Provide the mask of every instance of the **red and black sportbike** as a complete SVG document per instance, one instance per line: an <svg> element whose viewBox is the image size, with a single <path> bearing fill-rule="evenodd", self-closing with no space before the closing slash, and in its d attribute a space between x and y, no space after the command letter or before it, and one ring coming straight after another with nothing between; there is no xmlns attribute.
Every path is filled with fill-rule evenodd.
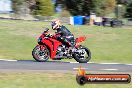
<svg viewBox="0 0 132 88"><path fill-rule="evenodd" d="M32 54L33 58L37 61L41 62L45 62L46 61L50 58L53 60L60 60L64 58L70 58L68 59L74 58L77 62L82 63L87 63L91 58L91 54L90 50L86 47L79 44L80 42L85 41L86 37L81 37L77 38L73 41L75 41L75 46L73 47L67 46L63 44L63 43L56 39L59 34L52 35L48 33L49 29L47 28L38 39L38 43L34 49L33 48Z"/></svg>

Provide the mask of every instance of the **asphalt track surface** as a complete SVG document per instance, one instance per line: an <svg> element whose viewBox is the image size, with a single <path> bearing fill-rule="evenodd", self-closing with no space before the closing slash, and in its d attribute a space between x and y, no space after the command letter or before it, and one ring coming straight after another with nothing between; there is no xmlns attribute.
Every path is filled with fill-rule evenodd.
<svg viewBox="0 0 132 88"><path fill-rule="evenodd" d="M69 71L73 71L77 69L81 66L83 68L87 70L85 71L94 71L101 72L99 71L114 72L132 72L132 64L128 64L112 63L79 63L69 62L55 61L41 62L37 62L33 60L8 60L4 61L6 60L0 60L0 69L3 70L23 70L21 71L28 70L33 70L38 71L38 70L42 71L45 70L59 70L64 71L62 70Z"/></svg>

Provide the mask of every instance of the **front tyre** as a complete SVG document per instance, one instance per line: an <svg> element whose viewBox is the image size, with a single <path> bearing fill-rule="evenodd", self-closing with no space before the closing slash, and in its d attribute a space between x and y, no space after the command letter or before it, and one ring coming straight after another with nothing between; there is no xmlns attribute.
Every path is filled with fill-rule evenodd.
<svg viewBox="0 0 132 88"><path fill-rule="evenodd" d="M73 55L74 58L77 62L82 63L87 63L91 58L91 54L90 50L86 47L84 46L80 46Z"/></svg>
<svg viewBox="0 0 132 88"><path fill-rule="evenodd" d="M46 46L41 47L43 46L37 46L33 49L32 54L33 58L37 61L40 62L44 62L48 60L50 56L50 53Z"/></svg>

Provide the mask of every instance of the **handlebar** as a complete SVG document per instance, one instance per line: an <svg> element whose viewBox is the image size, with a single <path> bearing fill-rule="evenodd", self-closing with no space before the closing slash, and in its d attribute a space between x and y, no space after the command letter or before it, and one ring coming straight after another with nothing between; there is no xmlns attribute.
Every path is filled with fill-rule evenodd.
<svg viewBox="0 0 132 88"><path fill-rule="evenodd" d="M56 32L55 31L55 35L50 34L48 33L49 29L50 28L45 28L44 32L43 33L45 36L55 38L61 34Z"/></svg>
<svg viewBox="0 0 132 88"><path fill-rule="evenodd" d="M44 34L45 33L49 31L49 28L45 28Z"/></svg>

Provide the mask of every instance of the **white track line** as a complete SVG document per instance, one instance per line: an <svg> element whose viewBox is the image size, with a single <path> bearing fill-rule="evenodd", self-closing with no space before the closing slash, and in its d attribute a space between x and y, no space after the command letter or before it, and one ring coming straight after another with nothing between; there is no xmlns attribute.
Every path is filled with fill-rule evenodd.
<svg viewBox="0 0 132 88"><path fill-rule="evenodd" d="M69 62L72 63L80 63L78 62Z"/></svg>
<svg viewBox="0 0 132 88"><path fill-rule="evenodd" d="M91 62L87 62L87 63L100 64L119 64L128 65L132 65L132 64L128 64L118 63L97 63ZM11 59L13 60L9 59L0 59L0 61L13 61L11 62L15 61L14 62L19 60L15 60ZM68 62L71 63L75 63L75 64L80 62Z"/></svg>
<svg viewBox="0 0 132 88"><path fill-rule="evenodd" d="M132 65L132 64L124 64L127 65Z"/></svg>
<svg viewBox="0 0 132 88"><path fill-rule="evenodd" d="M113 65L123 64L124 65L132 65L132 64L128 64L118 63L97 63L91 62L87 62L87 63L100 64ZM80 62L68 62L71 63L76 64Z"/></svg>
<svg viewBox="0 0 132 88"><path fill-rule="evenodd" d="M89 63L95 63L93 62L86 62Z"/></svg>
<svg viewBox="0 0 132 88"><path fill-rule="evenodd" d="M102 70L113 71L117 71L119 69L100 69L98 70ZM73 68L74 70L78 70L80 68ZM85 69L85 70L89 68L82 68L80 69Z"/></svg>
<svg viewBox="0 0 132 88"><path fill-rule="evenodd" d="M96 63L99 64L122 64L120 63Z"/></svg>
<svg viewBox="0 0 132 88"><path fill-rule="evenodd" d="M99 64L122 64L120 63L98 63L90 62L86 62L88 63ZM78 62L69 62L72 63L80 63ZM131 63L130 65L132 65Z"/></svg>
<svg viewBox="0 0 132 88"><path fill-rule="evenodd" d="M0 59L0 61L16 61L18 60L14 60L4 59Z"/></svg>
<svg viewBox="0 0 132 88"><path fill-rule="evenodd" d="M72 63L80 63L78 62L69 62ZM86 62L89 63L95 63L93 62Z"/></svg>
<svg viewBox="0 0 132 88"><path fill-rule="evenodd" d="M120 64L127 65L132 65L132 64L128 64L118 63L99 63L91 62L87 62L87 63L100 64L112 64L110 65L114 64L112 65L116 64L114 65L118 64L116 65ZM78 62L68 62L71 63L80 63Z"/></svg>
<svg viewBox="0 0 132 88"><path fill-rule="evenodd" d="M78 68L72 68L75 70L80 69ZM87 68L80 68L83 69L89 69Z"/></svg>
<svg viewBox="0 0 132 88"><path fill-rule="evenodd" d="M102 70L107 70L109 71L114 70L112 71L116 70L115 71L119 69L99 69Z"/></svg>

